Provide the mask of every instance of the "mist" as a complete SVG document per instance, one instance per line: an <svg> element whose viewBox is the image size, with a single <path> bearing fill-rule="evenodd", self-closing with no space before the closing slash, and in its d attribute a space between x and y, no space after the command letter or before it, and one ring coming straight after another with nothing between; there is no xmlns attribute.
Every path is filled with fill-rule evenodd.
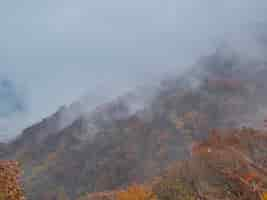
<svg viewBox="0 0 267 200"><path fill-rule="evenodd" d="M22 91L8 97L4 94L0 96L0 130L0 138L5 136L12 137L18 134L26 127L53 113L62 105L68 105L86 95L89 99L88 106L92 108L141 85L154 84L165 77L174 74L181 74L190 67L202 56L214 51L215 47L222 42L229 41L232 45L245 50L245 55L262 56L262 49L256 52L250 42L247 35L255 35L259 29L265 29L267 2L263 0L256 1L244 0L230 0L220 1L204 0L200 1L188 0L170 0L124 1L120 0L108 1L63 0L56 2L51 0L43 1L19 1L11 0L2 4L0 10L0 22L1 26L0 41L0 77L7 78L13 84L11 91ZM14 102L25 106L22 110L13 105L6 106L6 102ZM7 109L2 116L2 108ZM266 41L262 37L262 42Z"/></svg>
<svg viewBox="0 0 267 200"><path fill-rule="evenodd" d="M0 140L4 140L8 139L11 135L15 134L18 126L25 126L26 124L21 120L26 112L27 112L28 108L26 97L26 95L22 88L20 88L13 83L13 82L8 79L2 77L1 79L0 77Z"/></svg>

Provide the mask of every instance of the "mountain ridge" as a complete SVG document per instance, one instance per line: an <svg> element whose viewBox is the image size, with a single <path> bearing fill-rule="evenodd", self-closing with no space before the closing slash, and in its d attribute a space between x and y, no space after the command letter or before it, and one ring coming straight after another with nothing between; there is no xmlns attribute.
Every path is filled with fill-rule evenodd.
<svg viewBox="0 0 267 200"><path fill-rule="evenodd" d="M51 117L25 130L23 134L14 141L8 145L8 153L4 153L3 158L12 158L21 162L24 170L23 182L29 199L49 199L47 195L51 197L62 191L72 199L88 192L98 192L120 188L133 182L140 183L159 174L166 169L171 162L184 159L190 156L190 146L195 140L200 141L207 138L210 128L234 128L250 124L262 127L265 113L259 111L266 107L267 97L264 91L267 83L263 76L267 72L265 63L241 62L239 57L217 51L213 55L203 58L198 64L200 68L190 70L186 74L175 79L168 79L160 83L160 88L144 102L141 95L127 94L97 108L89 114L80 109L77 115L66 119L62 116L69 112L73 116L73 112L64 107ZM251 70L250 67L252 63L260 70ZM61 119L67 126L62 126Z"/></svg>

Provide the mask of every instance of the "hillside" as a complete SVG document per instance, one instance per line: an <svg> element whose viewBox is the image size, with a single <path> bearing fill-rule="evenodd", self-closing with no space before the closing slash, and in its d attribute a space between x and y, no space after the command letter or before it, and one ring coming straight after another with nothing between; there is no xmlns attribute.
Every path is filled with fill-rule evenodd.
<svg viewBox="0 0 267 200"><path fill-rule="evenodd" d="M202 142L195 143L192 147L191 152L191 156L187 160L179 161L172 163L164 173L143 185L133 185L129 186L123 190L117 190L106 192L85 195L79 200L135 200L133 199L143 200L147 199L152 200L193 200L197 199L210 200L218 199L219 200L265 200L267 196L267 172L266 167L267 139L266 132L253 129L244 128L242 129L230 129L212 130L208 138Z"/></svg>
<svg viewBox="0 0 267 200"><path fill-rule="evenodd" d="M33 200L37 199L41 200L57 198L58 195L63 195L73 199L89 192L99 192L121 188L131 183L142 183L162 173L172 162L189 158L191 151L190 147L193 141L201 141L207 138L209 130L213 128L234 128L244 126L263 128L267 96L266 92L267 82L265 78L267 74L267 67L264 62L260 63L243 60L233 53L226 55L220 51L216 51L213 55L203 58L193 70L175 79L162 81L161 86L156 93L144 99L134 93L120 97L109 103L103 105L91 112L85 112L84 106L78 109L71 107L64 107L52 116L28 128L14 141L5 148L6 152L2 154L1 158L16 159L22 163L24 172L23 182L28 199Z"/></svg>

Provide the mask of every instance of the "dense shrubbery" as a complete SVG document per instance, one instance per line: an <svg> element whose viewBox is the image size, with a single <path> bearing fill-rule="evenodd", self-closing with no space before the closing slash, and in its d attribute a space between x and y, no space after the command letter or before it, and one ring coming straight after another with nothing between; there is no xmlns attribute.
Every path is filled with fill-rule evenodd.
<svg viewBox="0 0 267 200"><path fill-rule="evenodd" d="M15 161L0 161L0 200L23 200L25 199L21 188L19 180L20 178L20 170L17 162Z"/></svg>
<svg viewBox="0 0 267 200"><path fill-rule="evenodd" d="M116 198L116 200L157 200L156 195L148 188L144 186L134 185L129 187L128 186L127 190L118 192Z"/></svg>
<svg viewBox="0 0 267 200"><path fill-rule="evenodd" d="M92 198L85 198L85 200L177 200L267 200L267 157L267 133L251 129L244 128L242 129L220 130L212 130L210 135L207 140L192 145L192 157L188 160L172 163L164 173L148 184L144 185L137 185L129 186L126 190L109 193L105 193L105 195L91 195ZM116 193L116 195L109 195Z"/></svg>
<svg viewBox="0 0 267 200"><path fill-rule="evenodd" d="M267 136L265 132L257 131L252 129L242 128L244 129L220 130L213 130L207 140L192 145L192 156L190 159L170 164L169 168L160 176L156 178L151 182L145 185L132 185L125 189L112 192L101 192L84 196L82 199L87 200L195 200L199 199L210 200L216 199L221 200L231 199L232 200L267 200L267 157ZM0 200L25 200L19 181L20 173L18 163L14 161L0 161ZM47 194L47 199L64 200L68 198L62 188L53 195Z"/></svg>
<svg viewBox="0 0 267 200"><path fill-rule="evenodd" d="M172 179L168 179L162 180L156 184L154 186L153 190L154 192L157 196L159 200L193 200L195 199L194 196L193 192L187 187L186 186L183 181L179 180L180 179L175 177Z"/></svg>

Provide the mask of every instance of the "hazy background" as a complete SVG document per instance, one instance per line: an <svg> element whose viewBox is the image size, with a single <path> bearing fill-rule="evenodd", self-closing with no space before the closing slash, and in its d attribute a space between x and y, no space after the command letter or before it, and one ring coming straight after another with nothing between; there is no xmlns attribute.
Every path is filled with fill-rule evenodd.
<svg viewBox="0 0 267 200"><path fill-rule="evenodd" d="M267 17L267 0L261 0L133 0L43 0L10 0L1 3L0 10L0 140L16 135L25 127L39 120L55 111L60 105L69 104L84 94L92 95L92 106L111 96L122 94L126 90L158 80L164 75L170 73L180 73L193 63L202 55L206 54L222 41L231 38L232 42L241 44L244 49L251 49L249 43L239 41L244 33L253 30L257 31L258 24L265 24Z"/></svg>

